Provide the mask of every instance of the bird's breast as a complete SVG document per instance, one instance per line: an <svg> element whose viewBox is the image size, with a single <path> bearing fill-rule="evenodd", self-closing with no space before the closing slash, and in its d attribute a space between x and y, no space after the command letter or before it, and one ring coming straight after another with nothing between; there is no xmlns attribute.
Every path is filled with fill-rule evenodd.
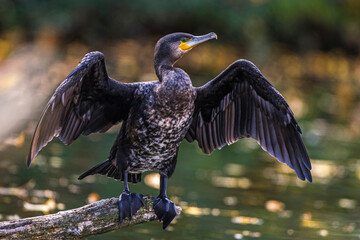
<svg viewBox="0 0 360 240"><path fill-rule="evenodd" d="M134 111L134 115L128 122L128 136L130 141L130 145L129 149L131 154L131 164L132 171L137 171L141 172L160 168L167 161L175 156L178 148L186 133L191 123L194 109L194 105L195 93L190 88L180 96L178 91L171 89L166 90L167 94L158 86L145 94L147 95L142 95L142 100L140 106Z"/></svg>

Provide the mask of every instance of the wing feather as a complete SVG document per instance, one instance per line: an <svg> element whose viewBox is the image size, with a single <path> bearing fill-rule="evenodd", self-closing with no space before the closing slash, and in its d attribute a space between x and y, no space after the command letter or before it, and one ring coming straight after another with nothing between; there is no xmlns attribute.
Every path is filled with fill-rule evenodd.
<svg viewBox="0 0 360 240"><path fill-rule="evenodd" d="M28 166L43 147L55 137L58 137L64 144L68 145L78 138L81 134L86 135L96 132L105 132L113 125L125 119L128 114L136 84L123 84L109 78L106 72L103 53L97 52L92 52L85 55L80 63L59 86L49 101L42 114L34 133L27 162Z"/></svg>
<svg viewBox="0 0 360 240"><path fill-rule="evenodd" d="M311 163L304 145L301 138L301 131L286 101L281 95L266 79L256 67L251 62L244 60L239 60L232 64L217 77L200 88L196 88L197 92L197 97L195 103L195 111L193 117L193 121L187 134L186 139L191 142L197 139L199 147L206 153L210 154L213 150L222 148L225 144L229 145L241 138L248 137L254 138L262 148L281 162L286 163L290 168L294 169L299 178L303 180L306 179L311 182Z"/></svg>

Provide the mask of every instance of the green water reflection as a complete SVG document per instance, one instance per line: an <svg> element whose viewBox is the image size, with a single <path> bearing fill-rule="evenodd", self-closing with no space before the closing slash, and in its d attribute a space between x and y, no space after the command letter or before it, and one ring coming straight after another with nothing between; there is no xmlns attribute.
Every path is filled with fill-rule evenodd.
<svg viewBox="0 0 360 240"><path fill-rule="evenodd" d="M359 206L358 201L360 194L356 191L360 176L360 160L352 157L359 153L356 143L344 143L333 140L322 140L316 145L316 149L309 144L309 151L323 151L331 157L330 149L338 145L344 145L342 149L352 155L340 160L322 159L313 159L313 169L314 180L312 184L298 180L295 174L284 165L279 163L262 151L253 140L244 139L209 156L202 154L195 144L182 143L177 168L169 183L169 197L183 208L183 212L170 227L167 231L162 231L160 223L156 222L140 225L99 236L93 236L88 239L175 239L318 239L356 239L360 237L359 222ZM25 157L27 153L28 141L21 147L8 147L1 152L0 205L1 220L13 219L34 216L82 206L87 203L88 198L96 199L117 196L122 188L122 183L100 176L94 177L84 181L77 181L78 175L106 157L116 135L116 132L101 135L97 134L86 138L82 137L70 147L66 147L56 140L43 149L34 165L28 170L25 165ZM157 195L159 191L155 187L157 179L155 173L148 173L142 183L130 186L132 191L146 194ZM305 136L305 142L311 142L311 136Z"/></svg>

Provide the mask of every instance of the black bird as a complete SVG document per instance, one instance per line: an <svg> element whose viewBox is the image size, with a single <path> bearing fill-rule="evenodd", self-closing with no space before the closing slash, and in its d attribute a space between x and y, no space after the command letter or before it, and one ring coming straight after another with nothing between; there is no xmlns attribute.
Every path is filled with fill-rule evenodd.
<svg viewBox="0 0 360 240"><path fill-rule="evenodd" d="M56 90L44 110L34 133L27 162L28 167L36 155L54 137L58 137L64 144L69 145L80 136L98 132L106 132L112 125L124 122L106 160L81 175L79 179L98 173L124 182L124 189L119 198L119 216L120 222L126 217L130 217L143 205L142 194L130 193L127 182L138 183L141 179L141 173L157 169L160 173L160 194L154 201L154 209L159 219L163 221L163 229L167 227L176 215L175 204L168 199L166 192L167 180L174 173L179 146L184 138L190 142L196 141L204 153L209 154L214 150L233 143L241 138L250 137L256 140L264 150L294 170L299 178L311 182L311 163L301 137L301 131L287 103L280 93L275 89L254 64L246 60L237 60L215 78L200 88L193 87L187 72L173 66L183 55L199 44L218 37L215 33L199 36L183 33L173 33L161 38L156 44L154 58L154 68L159 81L126 84L118 82L107 76L103 54L99 52L88 53Z"/></svg>

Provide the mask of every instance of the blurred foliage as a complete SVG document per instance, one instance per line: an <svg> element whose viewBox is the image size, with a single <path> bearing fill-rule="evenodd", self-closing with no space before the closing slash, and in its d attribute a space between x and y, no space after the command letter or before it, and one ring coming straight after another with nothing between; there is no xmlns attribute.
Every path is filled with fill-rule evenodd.
<svg viewBox="0 0 360 240"><path fill-rule="evenodd" d="M14 96L25 96L21 91L31 92L32 100L22 102L32 104L37 110L39 102L45 101L53 88L57 86L87 52L95 50L102 51L106 57L106 64L111 76L123 82L148 81L156 79L153 68L153 47L158 38L168 33L179 31L189 32L197 35L215 31L219 37L219 41L212 41L198 48L177 64L188 72L196 86L203 84L223 70L232 62L241 57L249 59L257 65L267 77L286 98L298 119L326 119L343 126L342 138L360 136L360 87L360 50L360 1L356 0L271 0L225 1L201 0L111 1L79 0L75 1L65 0L60 1L50 0L0 0L0 63L12 56L12 60L5 64L0 65L0 90L3 94L3 101L14 109ZM30 46L24 51L24 45ZM42 96L39 100L33 96ZM30 80L19 84L24 79Z"/></svg>
<svg viewBox="0 0 360 240"><path fill-rule="evenodd" d="M44 28L51 28L57 33L58 37L64 41L80 40L92 45L96 42L101 44L110 39L125 38L135 38L154 35L158 36L175 31L184 31L199 34L214 31L220 36L230 41L242 42L243 46L258 44L262 42L269 44L282 43L293 49L301 51L317 49L326 50L337 48L345 50L347 54L358 54L360 47L360 30L358 26L360 21L360 2L356 0L297 0L293 1L283 0L257 0L245 1L227 0L221 1L215 0L158 0L154 1L140 0L135 1L127 0L120 1L108 0L101 1L91 0L64 0L60 1L54 0L0 0L0 33L5 31L18 30L22 32L24 39L31 40Z"/></svg>

